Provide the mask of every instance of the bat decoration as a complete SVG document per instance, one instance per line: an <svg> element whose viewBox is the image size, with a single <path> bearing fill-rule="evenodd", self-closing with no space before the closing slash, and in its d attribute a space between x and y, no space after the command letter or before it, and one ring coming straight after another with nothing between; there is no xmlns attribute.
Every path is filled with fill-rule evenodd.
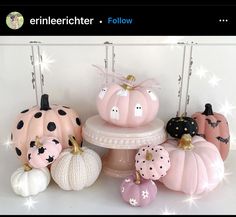
<svg viewBox="0 0 236 217"><path fill-rule="evenodd" d="M224 143L227 144L228 144L228 143L230 139L230 137L226 138L224 138L219 136L217 137L216 137L219 141Z"/></svg>
<svg viewBox="0 0 236 217"><path fill-rule="evenodd" d="M54 156L50 156L49 154L48 159L45 159L49 162L47 163L50 163L54 161Z"/></svg>
<svg viewBox="0 0 236 217"><path fill-rule="evenodd" d="M212 122L210 119L206 118L207 121L209 125L210 125L214 128L218 126L221 121L219 120L215 121L217 122Z"/></svg>

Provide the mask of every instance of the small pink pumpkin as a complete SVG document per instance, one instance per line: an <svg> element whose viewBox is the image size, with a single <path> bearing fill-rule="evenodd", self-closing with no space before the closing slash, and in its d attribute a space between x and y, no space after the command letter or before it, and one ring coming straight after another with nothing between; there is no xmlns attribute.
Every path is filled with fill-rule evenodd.
<svg viewBox="0 0 236 217"><path fill-rule="evenodd" d="M205 106L205 111L203 112L197 112L192 115L192 118L194 118L198 125L198 134L204 138L208 141L214 144L218 149L220 153L223 160L227 158L229 152L230 146L230 138L229 127L227 119L223 115L219 113L213 112L211 103L210 105L208 102Z"/></svg>
<svg viewBox="0 0 236 217"><path fill-rule="evenodd" d="M165 149L165 148L160 145L151 146L149 145L139 149L139 150L135 157L135 164L136 170L140 172L141 176L146 179L158 180L161 177L165 176L170 167L170 163L169 154Z"/></svg>
<svg viewBox="0 0 236 217"><path fill-rule="evenodd" d="M36 140L31 142L30 147L27 153L28 158L29 162L30 165L35 168L42 168L47 166L51 164L56 160L60 153L62 149L62 145L60 143L57 138L51 137L40 137L42 138L36 137Z"/></svg>
<svg viewBox="0 0 236 217"><path fill-rule="evenodd" d="M134 88L128 82L129 80L131 83L135 80L134 76L131 75L127 76L127 83L121 85L114 83L102 89L97 98L97 107L99 114L101 118L108 122L118 126L127 127L135 127L147 124L148 123L155 119L159 108L159 99L151 89L142 86Z"/></svg>
<svg viewBox="0 0 236 217"><path fill-rule="evenodd" d="M128 203L132 206L145 206L149 204L156 198L157 192L157 187L155 183L151 180L147 180L142 178L138 172L136 170L136 174L128 177L124 179L120 187L120 190L123 200Z"/></svg>
<svg viewBox="0 0 236 217"><path fill-rule="evenodd" d="M45 136L58 138L62 145L62 149L72 146L71 142L68 140L69 135L73 135L79 144L82 140L82 129L80 120L78 114L72 109L66 106L56 105L50 105L48 100L49 96L45 93L41 98L41 105L32 107L21 112L16 119L11 136L12 141L17 155L20 160L24 163L28 163L27 152L32 141L35 141L36 136L40 137Z"/></svg>
<svg viewBox="0 0 236 217"><path fill-rule="evenodd" d="M183 192L187 194L200 194L204 192L213 190L222 180L224 176L224 164L221 157L219 152L215 145L207 141L203 138L199 136L195 136L191 139L191 134L184 134L181 138L179 142L175 140L169 140L162 145L169 153L171 162L171 166L166 176L162 177L160 180L166 187L172 190L179 191Z"/></svg>

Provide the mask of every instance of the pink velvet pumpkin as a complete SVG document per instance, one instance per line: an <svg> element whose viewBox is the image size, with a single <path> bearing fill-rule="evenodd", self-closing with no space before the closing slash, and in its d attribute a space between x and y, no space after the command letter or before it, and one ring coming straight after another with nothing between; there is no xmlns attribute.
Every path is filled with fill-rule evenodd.
<svg viewBox="0 0 236 217"><path fill-rule="evenodd" d="M108 122L118 126L127 127L135 127L147 124L148 123L155 119L159 108L159 99L151 89L144 87L140 87L134 88L125 83L126 84L121 85L115 83L103 88L99 94L97 98L97 107L99 114L101 118ZM127 81L133 81L135 80L134 76L130 75L127 77Z"/></svg>
<svg viewBox="0 0 236 217"><path fill-rule="evenodd" d="M214 144L218 149L220 153L223 160L227 158L229 152L230 146L230 136L228 123L226 119L223 115L219 113L213 112L211 104L209 104L209 103L205 105L205 111L203 112L197 112L191 116L194 118L198 125L198 134L203 137L208 141Z"/></svg>
<svg viewBox="0 0 236 217"><path fill-rule="evenodd" d="M62 145L62 148L66 148L72 145L68 138L69 138L69 135L73 135L79 143L83 140L81 135L82 131L81 123L78 114L73 110L66 106L56 105L49 105L48 99L48 95L44 94L41 98L41 106L35 106L29 109L24 110L18 116L14 125L13 130L11 136L14 147L17 154L20 159L24 164L28 162L27 156L27 152L30 147L30 144L35 141L36 135L40 137L45 136L58 138L58 139Z"/></svg>
<svg viewBox="0 0 236 217"><path fill-rule="evenodd" d="M151 180L147 180L142 178L138 172L136 172L136 174L128 177L124 179L120 187L120 190L123 200L128 203L132 206L145 206L151 203L156 197L157 191L157 187L155 183Z"/></svg>
<svg viewBox="0 0 236 217"><path fill-rule="evenodd" d="M136 170L140 172L141 176L146 179L158 180L161 177L165 176L167 171L170 167L170 163L169 154L165 149L165 148L160 145L151 146L149 145L139 149L139 150L135 157L135 164Z"/></svg>
<svg viewBox="0 0 236 217"><path fill-rule="evenodd" d="M213 190L222 180L224 176L224 164L222 160L219 152L217 148L212 143L208 142L203 138L199 136L195 136L191 139L191 134L184 134L181 138L179 142L175 140L169 140L162 145L169 153L171 162L171 166L166 176L162 177L160 180L166 187L172 190L179 191L183 192L187 194L200 194L204 192Z"/></svg>
<svg viewBox="0 0 236 217"><path fill-rule="evenodd" d="M35 141L32 141L30 145L30 147L27 153L29 164L34 168L41 168L45 167L49 165L55 161L59 155L62 149L62 145L60 143L57 138L51 137L42 137L40 138L36 137Z"/></svg>

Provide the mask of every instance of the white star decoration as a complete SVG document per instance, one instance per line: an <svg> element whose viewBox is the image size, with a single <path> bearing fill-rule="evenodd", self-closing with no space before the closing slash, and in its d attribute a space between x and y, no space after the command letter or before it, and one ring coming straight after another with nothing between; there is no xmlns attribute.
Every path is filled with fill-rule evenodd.
<svg viewBox="0 0 236 217"><path fill-rule="evenodd" d="M130 182L132 180L128 179L125 179L125 182Z"/></svg>
<svg viewBox="0 0 236 217"><path fill-rule="evenodd" d="M8 150L12 148L13 143L10 138L7 138L6 141L2 142L1 144L3 147L4 145L7 150Z"/></svg>
<svg viewBox="0 0 236 217"><path fill-rule="evenodd" d="M125 188L123 186L121 189L122 194L125 190Z"/></svg>
<svg viewBox="0 0 236 217"><path fill-rule="evenodd" d="M161 215L176 215L176 213L172 211L170 211L166 206L165 209L161 211Z"/></svg>
<svg viewBox="0 0 236 217"><path fill-rule="evenodd" d="M209 71L202 66L201 66L196 70L195 75L199 77L199 79L206 78L206 73Z"/></svg>
<svg viewBox="0 0 236 217"><path fill-rule="evenodd" d="M129 201L129 202L132 206L136 206L138 204L136 200L134 198L130 198Z"/></svg>
<svg viewBox="0 0 236 217"><path fill-rule="evenodd" d="M146 189L145 191L142 191L142 195L143 199L145 199L149 197L149 193Z"/></svg>
<svg viewBox="0 0 236 217"><path fill-rule="evenodd" d="M42 70L49 71L50 71L50 64L54 62L54 60L44 52L42 54L42 58L40 63ZM38 60L35 64L36 66L39 65L39 61Z"/></svg>
<svg viewBox="0 0 236 217"><path fill-rule="evenodd" d="M26 197L26 203L25 201L24 206L26 206L29 211L31 209L35 207L33 206L38 202L34 200L33 201L32 197L28 197L27 199Z"/></svg>
<svg viewBox="0 0 236 217"><path fill-rule="evenodd" d="M232 115L232 110L235 110L236 108L236 107L228 102L228 100L225 100L225 102L222 106L221 104L221 108L219 109L219 113L222 113L225 117L226 115L226 119L227 117Z"/></svg>
<svg viewBox="0 0 236 217"><path fill-rule="evenodd" d="M217 86L219 84L219 80L220 81L222 80L214 74L213 74L209 80L208 83L213 87Z"/></svg>
<svg viewBox="0 0 236 217"><path fill-rule="evenodd" d="M196 197L198 196L190 195L187 199L183 200L183 202L188 203L189 207L192 207L193 205L197 207L196 200L201 198L199 197L201 196Z"/></svg>

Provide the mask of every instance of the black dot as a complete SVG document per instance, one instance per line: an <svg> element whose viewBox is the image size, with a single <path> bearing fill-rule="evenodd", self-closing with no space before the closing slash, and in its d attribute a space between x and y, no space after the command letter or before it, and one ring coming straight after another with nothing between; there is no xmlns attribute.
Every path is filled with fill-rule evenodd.
<svg viewBox="0 0 236 217"><path fill-rule="evenodd" d="M151 147L149 145L146 147Z"/></svg>
<svg viewBox="0 0 236 217"><path fill-rule="evenodd" d="M151 149L154 150L154 148Z"/></svg>
<svg viewBox="0 0 236 217"><path fill-rule="evenodd" d="M144 176L144 174L141 175Z"/></svg>
<svg viewBox="0 0 236 217"><path fill-rule="evenodd" d="M154 159L151 160L154 162Z"/></svg>
<svg viewBox="0 0 236 217"><path fill-rule="evenodd" d="M142 150L145 151L145 149Z"/></svg>
<svg viewBox="0 0 236 217"><path fill-rule="evenodd" d="M160 150L162 150L161 148Z"/></svg>
<svg viewBox="0 0 236 217"><path fill-rule="evenodd" d="M61 106L68 109L70 109L70 107L66 106Z"/></svg>
<svg viewBox="0 0 236 217"><path fill-rule="evenodd" d="M47 126L47 129L50 131L54 131L56 128L56 124L53 122L49 122Z"/></svg>
<svg viewBox="0 0 236 217"><path fill-rule="evenodd" d="M15 150L18 156L21 156L22 152L21 154L20 148L19 150L16 146Z"/></svg>
<svg viewBox="0 0 236 217"><path fill-rule="evenodd" d="M163 175L160 176L163 177Z"/></svg>
<svg viewBox="0 0 236 217"><path fill-rule="evenodd" d="M152 177L155 177L155 175L152 175Z"/></svg>
<svg viewBox="0 0 236 217"><path fill-rule="evenodd" d="M35 141L31 141L30 143L30 147L34 147L35 145Z"/></svg>
<svg viewBox="0 0 236 217"><path fill-rule="evenodd" d="M21 121L19 121L17 125L17 129L21 129L24 125L24 123L21 119Z"/></svg>
<svg viewBox="0 0 236 217"><path fill-rule="evenodd" d="M55 139L51 140L56 144L59 144L59 141Z"/></svg>
<svg viewBox="0 0 236 217"><path fill-rule="evenodd" d="M25 113L29 111L29 109L27 109L23 111L20 113Z"/></svg>
<svg viewBox="0 0 236 217"><path fill-rule="evenodd" d="M69 146L73 146L73 145L70 139L68 142Z"/></svg>
<svg viewBox="0 0 236 217"><path fill-rule="evenodd" d="M139 169L142 170L142 168Z"/></svg>
<svg viewBox="0 0 236 217"><path fill-rule="evenodd" d="M80 144L80 147L84 146L83 145L83 139Z"/></svg>
<svg viewBox="0 0 236 217"><path fill-rule="evenodd" d="M139 163L138 159L136 162Z"/></svg>
<svg viewBox="0 0 236 217"><path fill-rule="evenodd" d="M13 140L13 134L11 132L11 140Z"/></svg>
<svg viewBox="0 0 236 217"><path fill-rule="evenodd" d="M145 163L145 161L142 162Z"/></svg>
<svg viewBox="0 0 236 217"><path fill-rule="evenodd" d="M162 169L162 166L159 167Z"/></svg>
<svg viewBox="0 0 236 217"><path fill-rule="evenodd" d="M152 167L148 168L151 170L152 170Z"/></svg>
<svg viewBox="0 0 236 217"><path fill-rule="evenodd" d="M42 112L38 112L33 116L36 118L40 118L42 116Z"/></svg>
<svg viewBox="0 0 236 217"><path fill-rule="evenodd" d="M170 162L168 159L168 164Z"/></svg>
<svg viewBox="0 0 236 217"><path fill-rule="evenodd" d="M158 150L155 150L156 153Z"/></svg>
<svg viewBox="0 0 236 217"><path fill-rule="evenodd" d="M28 160L31 160L31 153L29 153L28 156Z"/></svg>
<svg viewBox="0 0 236 217"><path fill-rule="evenodd" d="M160 158L163 159L162 155Z"/></svg>
<svg viewBox="0 0 236 217"><path fill-rule="evenodd" d="M81 123L81 122L79 118L77 116L76 121L77 125L79 125L80 127Z"/></svg>
<svg viewBox="0 0 236 217"><path fill-rule="evenodd" d="M137 154L140 155L140 153Z"/></svg>
<svg viewBox="0 0 236 217"><path fill-rule="evenodd" d="M62 116L66 115L66 112L65 111L60 109L59 111L58 109L58 114Z"/></svg>

